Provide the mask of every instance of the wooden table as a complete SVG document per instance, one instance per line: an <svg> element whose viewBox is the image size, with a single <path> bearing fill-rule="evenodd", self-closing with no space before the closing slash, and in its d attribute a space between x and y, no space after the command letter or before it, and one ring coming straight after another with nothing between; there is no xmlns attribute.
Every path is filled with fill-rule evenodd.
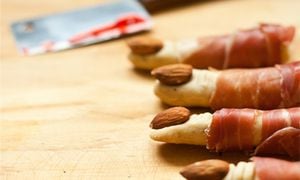
<svg viewBox="0 0 300 180"><path fill-rule="evenodd" d="M17 52L8 25L15 20L96 4L100 2L99 0L65 0L37 1L5 0L1 5L1 77L0 100L1 122L0 136L1 140L0 149L0 179L65 179L69 178L80 179L181 179L178 171L184 166L195 161L210 158L220 158L234 162L248 159L241 153L226 153L221 156L207 152L204 147L200 147L180 145L170 145L154 142L148 136L148 125L155 114L165 108L153 94L152 89L154 81L147 73L134 70L127 58L128 50L122 39L62 52L30 57L21 57ZM251 27L260 22L275 22L285 24L292 24L300 29L300 1L290 0L274 0L270 1L252 0L243 0L239 1L218 1L202 2L154 14L155 27L151 33L146 33L141 35L152 35L174 40L182 38L231 32L238 28ZM300 42L299 35L292 48L292 55L294 59L300 56Z"/></svg>

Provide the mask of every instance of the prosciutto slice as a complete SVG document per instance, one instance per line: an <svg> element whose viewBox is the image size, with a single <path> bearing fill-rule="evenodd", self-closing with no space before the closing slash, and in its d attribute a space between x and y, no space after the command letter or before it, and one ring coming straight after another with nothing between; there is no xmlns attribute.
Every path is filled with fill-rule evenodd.
<svg viewBox="0 0 300 180"><path fill-rule="evenodd" d="M289 161L272 158L266 158L254 157L252 158L251 158L255 165L255 173L257 177L261 180L299 180L300 178L300 162L289 162Z"/></svg>
<svg viewBox="0 0 300 180"><path fill-rule="evenodd" d="M222 71L217 79L216 88L210 100L210 106L215 110L223 108L253 108L266 110L270 109L294 107L295 106L300 106L300 60L292 63L282 65L278 65L275 67L251 69L246 70L244 69L235 69Z"/></svg>
<svg viewBox="0 0 300 180"><path fill-rule="evenodd" d="M283 65L276 65L276 70L277 68L280 73L281 77L281 96L282 100L280 106L281 107L283 107L300 106L300 61L289 64Z"/></svg>
<svg viewBox="0 0 300 180"><path fill-rule="evenodd" d="M230 35L210 37L200 38L199 41L199 48L186 57L183 62L191 65L196 68L202 68L213 67L218 69L222 69L238 67L243 68L250 68L272 66L283 62L282 52L285 45L289 44L293 39L295 32L295 28L291 26L286 27L273 24L261 24L259 27L245 30L240 30L235 33Z"/></svg>
<svg viewBox="0 0 300 180"><path fill-rule="evenodd" d="M255 121L255 110L251 109L241 109L243 110L235 109L221 109L223 110L216 111L213 115L213 119L208 131L207 138L208 141L207 146L208 149L218 151L216 152L231 150L246 150L252 149L253 145L253 137L254 127L253 125Z"/></svg>
<svg viewBox="0 0 300 180"><path fill-rule="evenodd" d="M268 154L266 155L277 154L286 154L295 159L300 160L300 129L298 129L291 127L287 127L285 128L277 131L272 135L261 143L255 150L254 154L257 155L263 155Z"/></svg>
<svg viewBox="0 0 300 180"><path fill-rule="evenodd" d="M264 111L252 109L222 109L214 113L212 121L209 128L207 130L207 149L218 152L238 150L252 151L256 145L259 145L256 153L268 153L272 150L272 154L286 154L293 157L296 156L300 146L293 146L290 144L298 139L288 139L291 138L299 138L300 124L300 108L292 108L290 109L283 109ZM272 149L268 147L272 147L279 143L281 147ZM293 127L292 130L286 127ZM285 131L280 132L281 128ZM295 145L300 143L298 140ZM295 129L297 133L294 133Z"/></svg>

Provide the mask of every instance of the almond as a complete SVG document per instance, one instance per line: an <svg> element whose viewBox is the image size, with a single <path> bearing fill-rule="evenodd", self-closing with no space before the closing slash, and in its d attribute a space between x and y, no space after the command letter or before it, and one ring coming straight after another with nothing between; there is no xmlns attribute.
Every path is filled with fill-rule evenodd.
<svg viewBox="0 0 300 180"><path fill-rule="evenodd" d="M147 37L138 37L140 38L135 38L127 41L127 43L132 52L136 54L145 55L157 53L158 51L162 49L163 45L163 42L160 40L155 38Z"/></svg>
<svg viewBox="0 0 300 180"><path fill-rule="evenodd" d="M183 176L187 179L190 180L196 179L207 180L221 180L226 176L229 171L229 164L225 161L214 159L210 160L207 160L194 163L185 167L180 173Z"/></svg>
<svg viewBox="0 0 300 180"><path fill-rule="evenodd" d="M150 125L151 128L154 129L159 129L170 126L175 125L181 124L187 121L189 118L191 114L189 110L187 108L181 107L173 107L159 113L155 116Z"/></svg>
<svg viewBox="0 0 300 180"><path fill-rule="evenodd" d="M161 83L168 85L180 85L185 83L189 81L192 76L192 71L193 69L191 65L183 64L170 64L172 65L168 65L157 68L153 70L152 69L151 75L155 76Z"/></svg>

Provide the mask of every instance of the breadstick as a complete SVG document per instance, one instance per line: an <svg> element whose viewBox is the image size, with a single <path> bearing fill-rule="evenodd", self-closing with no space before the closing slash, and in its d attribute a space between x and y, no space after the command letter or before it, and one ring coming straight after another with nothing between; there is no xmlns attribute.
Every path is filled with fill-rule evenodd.
<svg viewBox="0 0 300 180"><path fill-rule="evenodd" d="M274 67L250 69L236 69L216 71L214 70L201 70L193 69L193 71L185 71L185 69L189 69L191 66L181 64L164 66L153 70L152 73L159 81L155 87L155 94L165 103L172 106L185 106L189 107L193 106L210 107L215 110L222 108L247 108L266 109L284 108L300 106L300 60L292 63L281 65L277 65ZM170 84L169 79L174 83L174 79L181 80L176 84ZM181 76L177 76L176 69L181 69ZM191 77L187 79L185 76Z"/></svg>
<svg viewBox="0 0 300 180"><path fill-rule="evenodd" d="M170 143L199 145L206 146L208 150L217 152L232 151L247 151L252 152L256 146L255 153L265 155L278 154L287 155L293 158L300 158L300 151L298 147L300 147L300 108L281 109L265 111L252 109L222 109L212 114L210 113L195 114L191 115L185 107L173 107L158 114L152 121L150 126L152 129L150 136L153 140Z"/></svg>
<svg viewBox="0 0 300 180"><path fill-rule="evenodd" d="M300 179L300 162L289 162L289 161L272 158L253 157L251 162L240 162L236 165L225 161L213 159L209 160L200 161L187 166L179 173L188 180L196 179L207 180L215 179L213 180L275 180L279 180L286 179L293 180Z"/></svg>
<svg viewBox="0 0 300 180"><path fill-rule="evenodd" d="M219 69L234 68L250 68L270 66L284 62L289 59L289 53L288 46L293 39L295 32L295 28L292 26L283 26L272 24L260 24L258 27L245 30L239 30L234 33L227 35L182 40L177 42L157 39L148 37L131 39L127 43L131 51L129 58L136 68L145 69L152 69L164 65L178 63L183 63L192 65L195 68L201 69L211 67Z"/></svg>

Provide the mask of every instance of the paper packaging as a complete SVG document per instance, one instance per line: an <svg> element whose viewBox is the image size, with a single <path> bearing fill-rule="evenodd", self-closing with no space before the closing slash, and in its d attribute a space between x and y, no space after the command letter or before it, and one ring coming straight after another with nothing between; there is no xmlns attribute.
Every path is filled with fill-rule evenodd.
<svg viewBox="0 0 300 180"><path fill-rule="evenodd" d="M150 30L152 26L152 22L149 15L141 5L134 0L120 0L105 4L73 11L67 12L31 19L14 22L11 26L11 28L15 38L17 46L21 53L25 55L33 55L48 52L53 52L91 44L117 38L123 35L130 34L142 31Z"/></svg>

